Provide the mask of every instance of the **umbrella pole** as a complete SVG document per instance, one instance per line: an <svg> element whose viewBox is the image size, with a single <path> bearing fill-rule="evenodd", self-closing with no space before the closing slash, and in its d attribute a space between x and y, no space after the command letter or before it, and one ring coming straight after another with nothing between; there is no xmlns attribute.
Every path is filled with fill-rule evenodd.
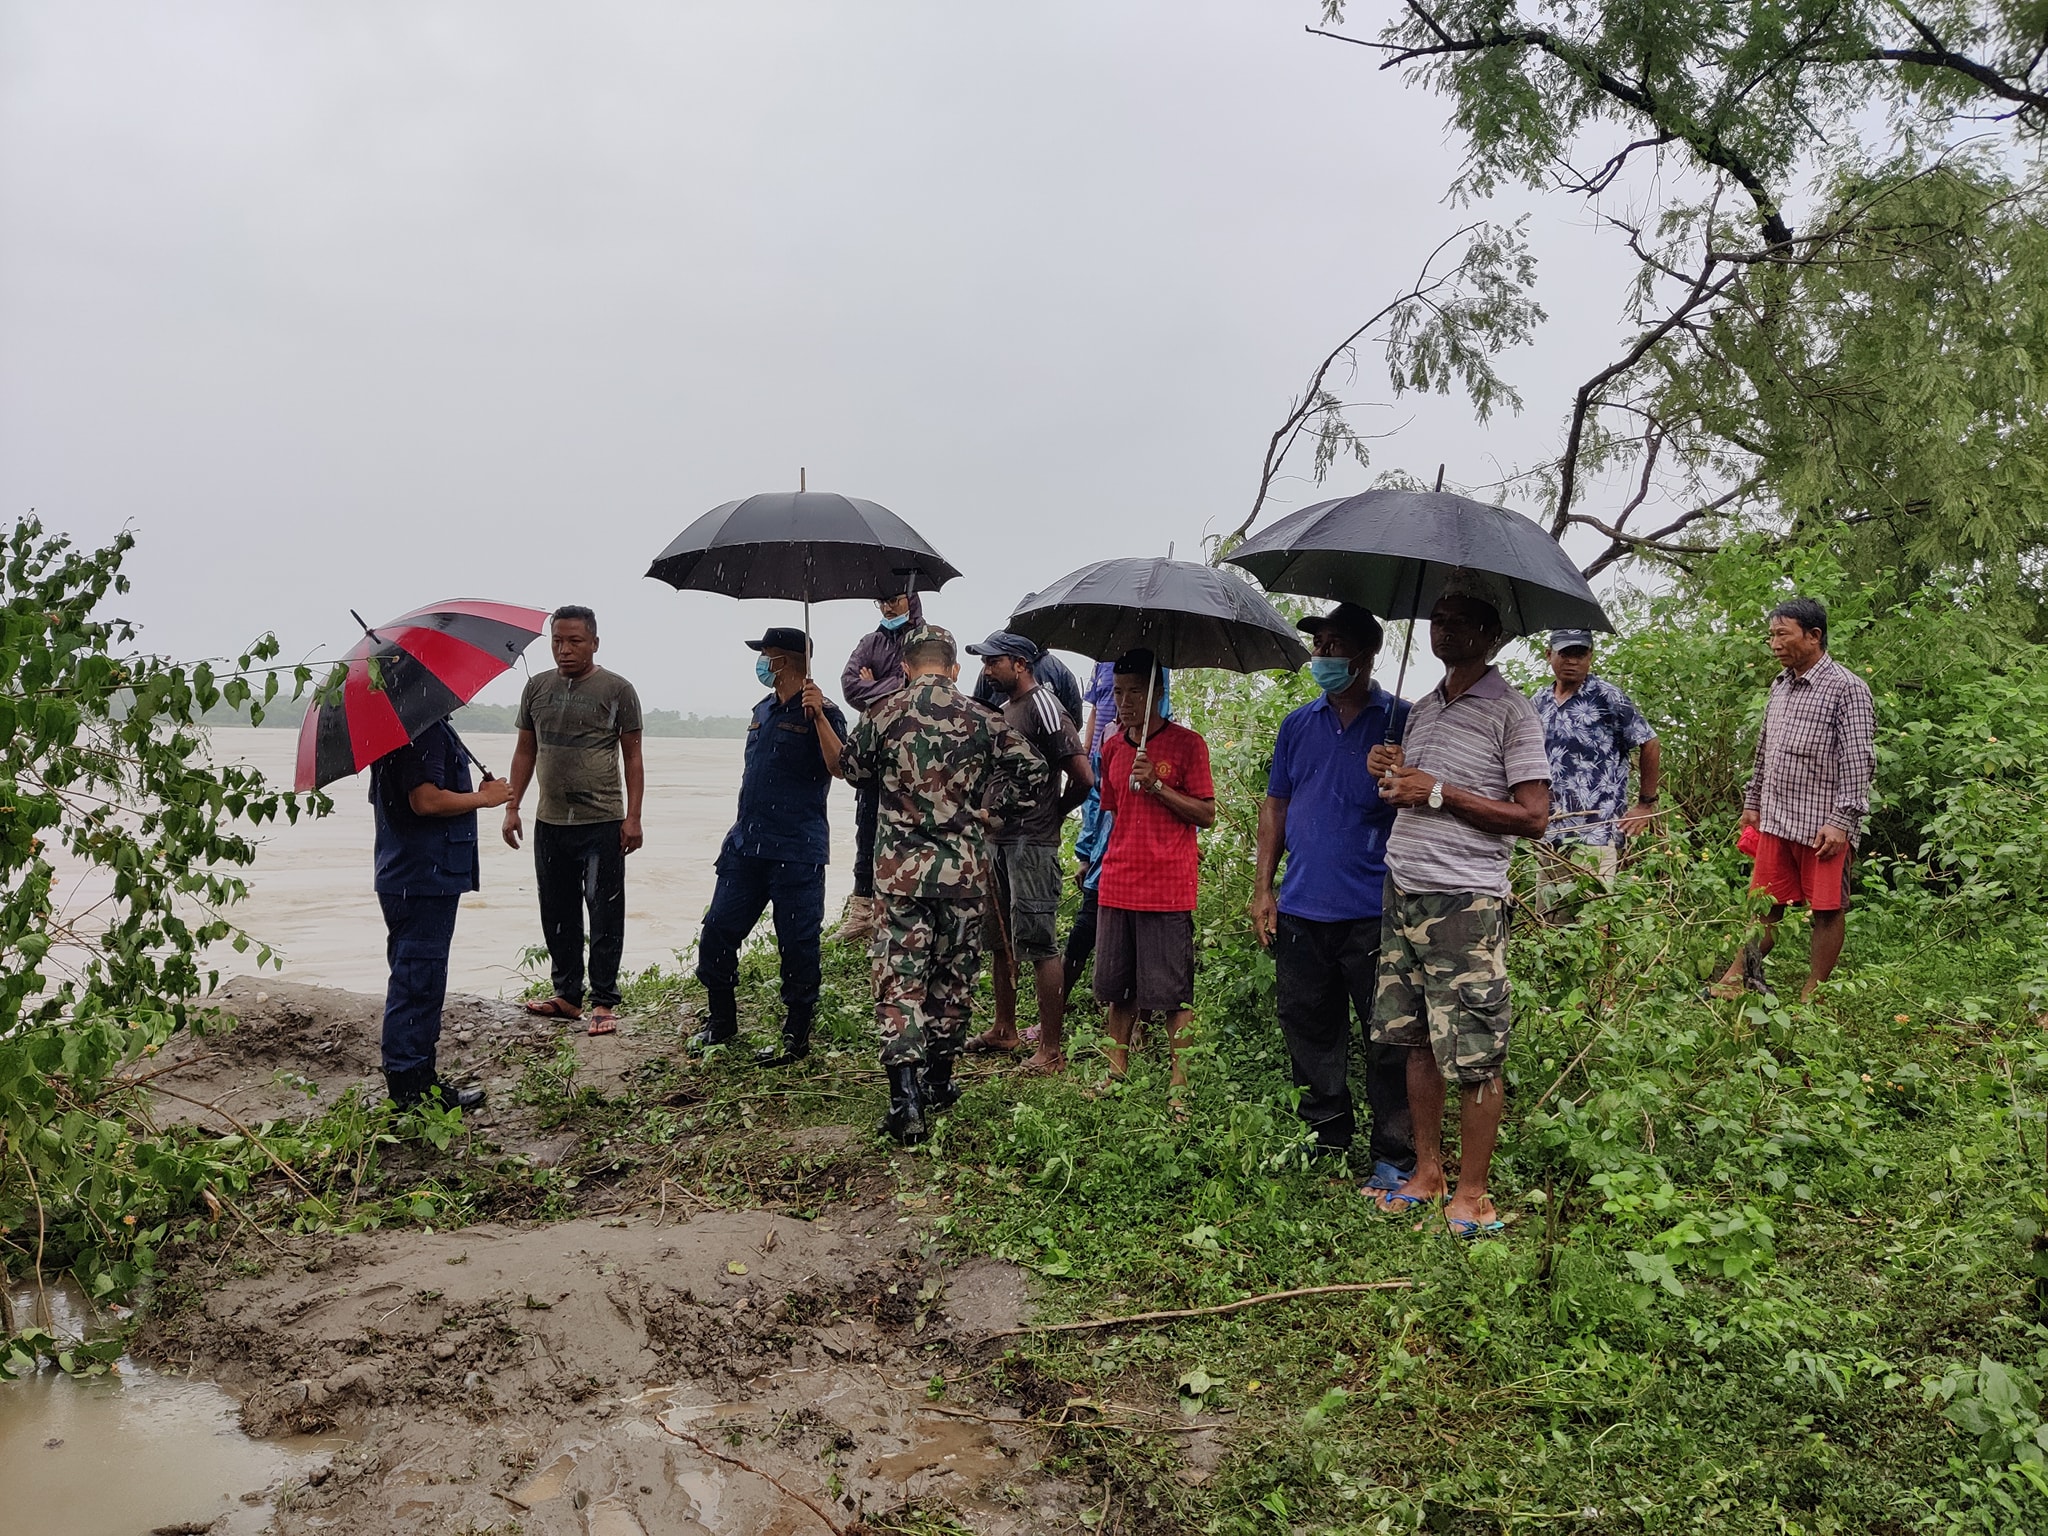
<svg viewBox="0 0 2048 1536"><path fill-rule="evenodd" d="M1394 691L1395 702L1399 703L1405 682L1405 676L1412 648L1414 626L1417 621L1414 610L1419 601L1420 589L1425 562L1418 562L1415 583L1410 605L1411 609ZM1384 739L1388 744L1396 741L1396 711L1389 709L1386 735Z"/></svg>

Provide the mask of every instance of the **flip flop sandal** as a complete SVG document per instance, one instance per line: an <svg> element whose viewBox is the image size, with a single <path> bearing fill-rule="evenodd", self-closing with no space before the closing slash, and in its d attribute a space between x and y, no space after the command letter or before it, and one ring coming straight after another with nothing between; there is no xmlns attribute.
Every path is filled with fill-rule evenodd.
<svg viewBox="0 0 2048 1536"><path fill-rule="evenodd" d="M596 1010L591 1016L587 1031L590 1036L610 1035L616 1033L616 1015L606 1010Z"/></svg>
<svg viewBox="0 0 2048 1536"><path fill-rule="evenodd" d="M1369 1191L1375 1207L1384 1215L1405 1218L1414 1207L1433 1205L1437 1197L1421 1197L1394 1191L1375 1191Z"/></svg>
<svg viewBox="0 0 2048 1536"><path fill-rule="evenodd" d="M555 1018L574 1022L582 1017L581 1010L560 997L553 997L544 1001L530 1001L524 1004L524 1011L532 1016Z"/></svg>
<svg viewBox="0 0 2048 1536"><path fill-rule="evenodd" d="M1390 1193L1398 1190L1407 1180L1408 1174L1389 1161L1381 1160L1376 1162L1371 1174L1362 1189L1367 1192L1385 1191Z"/></svg>
<svg viewBox="0 0 2048 1536"><path fill-rule="evenodd" d="M1057 1066L1040 1065L1028 1060L1014 1068L1013 1075L1028 1079L1049 1079L1063 1076L1068 1064L1064 1060Z"/></svg>
<svg viewBox="0 0 2048 1536"><path fill-rule="evenodd" d="M1021 1038L1014 1043L1001 1043L991 1040L987 1031L965 1040L961 1048L964 1053L983 1055L1013 1056L1025 1050L1027 1045Z"/></svg>
<svg viewBox="0 0 2048 1536"><path fill-rule="evenodd" d="M1447 1225L1453 1236L1469 1241L1497 1234L1505 1229L1505 1220L1495 1219L1483 1222L1447 1217Z"/></svg>

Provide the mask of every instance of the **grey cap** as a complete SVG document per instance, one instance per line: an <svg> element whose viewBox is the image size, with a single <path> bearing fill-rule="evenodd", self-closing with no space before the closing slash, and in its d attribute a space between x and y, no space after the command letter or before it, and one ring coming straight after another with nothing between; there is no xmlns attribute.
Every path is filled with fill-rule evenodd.
<svg viewBox="0 0 2048 1536"><path fill-rule="evenodd" d="M969 654L984 658L1008 657L1029 663L1037 659L1040 651L1036 644L1024 636L1009 631L998 631L989 635L983 642L968 645L965 649Z"/></svg>
<svg viewBox="0 0 2048 1536"><path fill-rule="evenodd" d="M1554 629L1549 634L1549 651L1554 652L1576 648L1592 649L1593 637L1591 630L1581 629Z"/></svg>

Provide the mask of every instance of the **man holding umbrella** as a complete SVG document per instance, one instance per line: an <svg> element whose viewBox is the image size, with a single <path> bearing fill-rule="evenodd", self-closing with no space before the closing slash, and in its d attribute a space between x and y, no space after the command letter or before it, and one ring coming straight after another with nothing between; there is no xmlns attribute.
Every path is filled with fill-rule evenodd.
<svg viewBox="0 0 2048 1536"><path fill-rule="evenodd" d="M1486 572L1452 570L1430 615L1430 648L1447 669L1443 682L1414 704L1401 744L1375 746L1368 759L1384 800L1399 809L1387 849L1388 883L1372 1040L1405 1048L1417 1157L1414 1171L1397 1190L1378 1193L1379 1208L1394 1215L1447 1194L1441 1141L1448 1082L1458 1083L1461 1145L1458 1186L1445 1214L1453 1232L1472 1238L1501 1228L1486 1186L1503 1107L1502 1075L1511 1021L1505 950L1510 855L1516 837L1540 837L1548 826L1550 769L1542 726L1533 705L1493 667L1513 599L1504 582Z"/></svg>
<svg viewBox="0 0 2048 1536"><path fill-rule="evenodd" d="M739 951L765 909L771 906L781 966L781 999L785 1012L779 1047L759 1051L754 1059L766 1067L806 1058L821 984L820 936L829 845L827 799L831 780L840 773L846 720L808 676L809 642L802 630L776 626L746 645L757 653L756 676L774 691L756 706L748 729L737 818L719 851L715 891L701 928L697 977L707 990L707 1022L690 1043L697 1050L723 1043L736 1036Z"/></svg>
<svg viewBox="0 0 2048 1536"><path fill-rule="evenodd" d="M1384 635L1378 619L1361 607L1343 602L1328 613L1299 621L1314 642L1310 668L1322 694L1285 717L1277 735L1259 819L1252 916L1256 937L1274 956L1277 1013L1301 1097L1300 1112L1324 1152L1348 1154L1357 1130L1349 1077L1352 1010L1369 1035L1378 976L1387 842L1397 812L1383 800L1367 759L1371 748L1399 734L1409 709L1373 681L1372 668ZM1409 1052L1399 1045L1367 1042L1365 1085L1370 1114L1371 1188L1397 1189L1416 1161L1406 1085ZM1274 879L1284 849L1287 867L1276 896Z"/></svg>
<svg viewBox="0 0 2048 1536"><path fill-rule="evenodd" d="M908 686L868 710L840 757L842 774L856 790L873 783L880 789L875 879L884 924L871 949L877 960L877 1020L884 1038L881 1060L889 1079L890 1107L880 1130L903 1143L923 1136L927 1111L947 1109L960 1095L951 1071L966 1025L979 958L986 895L993 878L989 824L1025 811L1046 788L1047 766L1005 722L956 689L958 658L953 636L941 628L923 627L907 635L902 650Z"/></svg>
<svg viewBox="0 0 2048 1536"><path fill-rule="evenodd" d="M915 591L900 591L878 600L879 623L857 643L841 674L841 697L861 715L906 685L902 657L902 636L924 625L923 607ZM878 809L878 788L870 784L856 795L856 842L852 890L844 917L832 935L835 942L867 944L880 926L874 886L874 855Z"/></svg>
<svg viewBox="0 0 2048 1536"><path fill-rule="evenodd" d="M391 1102L404 1110L437 1096L444 1106L473 1110L485 1101L482 1089L459 1089L438 1078L437 1051L453 935L461 894L479 889L477 809L506 805L510 795L508 781L486 776L481 788L472 788L467 750L446 719L429 726L416 739L376 760L370 767L369 795L375 822L375 887L386 923L389 976L382 1032L382 1063Z"/></svg>

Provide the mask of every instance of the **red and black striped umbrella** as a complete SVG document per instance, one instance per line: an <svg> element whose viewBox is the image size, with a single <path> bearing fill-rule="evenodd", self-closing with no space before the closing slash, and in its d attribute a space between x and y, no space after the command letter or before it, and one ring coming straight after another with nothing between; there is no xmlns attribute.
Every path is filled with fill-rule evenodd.
<svg viewBox="0 0 2048 1536"><path fill-rule="evenodd" d="M456 599L428 605L367 632L346 656L340 692L309 709L301 730L295 780L296 790L309 791L353 774L400 747L474 697L490 681L505 671L548 624L546 611L484 600Z"/></svg>

